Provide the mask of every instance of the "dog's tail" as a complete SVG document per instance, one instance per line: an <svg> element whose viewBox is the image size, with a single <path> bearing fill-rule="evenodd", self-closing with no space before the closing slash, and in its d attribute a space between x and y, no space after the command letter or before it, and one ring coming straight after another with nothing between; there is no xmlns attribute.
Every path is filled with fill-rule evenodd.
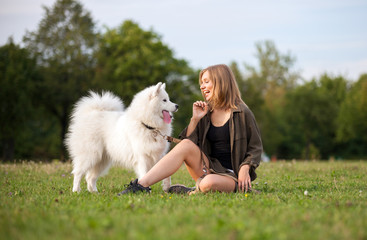
<svg viewBox="0 0 367 240"><path fill-rule="evenodd" d="M83 114L87 112L96 111L122 111L124 110L124 106L122 100L109 91L104 92L103 91L101 95L95 92L91 91L89 91L89 95L82 98L76 103L72 116L75 117L76 115Z"/></svg>

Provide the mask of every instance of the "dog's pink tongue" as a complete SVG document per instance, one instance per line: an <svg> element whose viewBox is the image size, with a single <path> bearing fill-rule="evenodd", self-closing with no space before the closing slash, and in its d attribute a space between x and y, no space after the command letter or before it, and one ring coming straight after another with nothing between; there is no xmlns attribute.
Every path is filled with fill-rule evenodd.
<svg viewBox="0 0 367 240"><path fill-rule="evenodd" d="M169 112L164 110L163 112L162 110L163 115L163 119L165 123L170 124L171 122L171 117L169 113Z"/></svg>

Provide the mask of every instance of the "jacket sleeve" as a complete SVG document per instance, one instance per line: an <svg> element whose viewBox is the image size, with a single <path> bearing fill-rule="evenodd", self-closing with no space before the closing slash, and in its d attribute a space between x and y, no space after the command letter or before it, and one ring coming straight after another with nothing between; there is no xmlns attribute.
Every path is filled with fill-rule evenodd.
<svg viewBox="0 0 367 240"><path fill-rule="evenodd" d="M197 146L199 141L198 134L198 126L196 126L196 127L192 133L188 136L187 135L187 126L179 135L179 139L188 139L195 143Z"/></svg>
<svg viewBox="0 0 367 240"><path fill-rule="evenodd" d="M254 116L252 112L248 109L245 113L245 117L247 136L247 141L248 143L247 150L244 161L241 163L240 168L244 165L250 165L251 169L255 169L259 166L261 159L261 155L263 151L263 146L262 144L260 131L258 127Z"/></svg>

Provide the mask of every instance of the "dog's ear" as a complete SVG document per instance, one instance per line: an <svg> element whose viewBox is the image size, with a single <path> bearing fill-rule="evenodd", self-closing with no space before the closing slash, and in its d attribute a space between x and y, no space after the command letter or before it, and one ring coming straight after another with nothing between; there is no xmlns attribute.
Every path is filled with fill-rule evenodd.
<svg viewBox="0 0 367 240"><path fill-rule="evenodd" d="M165 88L165 84L164 83L163 85L160 81L154 88L153 92L151 96L151 98L153 98L157 96L158 96L159 93L161 88L162 88L162 84L163 86L163 90Z"/></svg>

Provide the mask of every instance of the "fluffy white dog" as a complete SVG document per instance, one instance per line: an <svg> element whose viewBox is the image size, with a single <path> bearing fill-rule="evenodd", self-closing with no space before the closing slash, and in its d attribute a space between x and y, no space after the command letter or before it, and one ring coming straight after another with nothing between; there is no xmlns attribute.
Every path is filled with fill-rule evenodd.
<svg viewBox="0 0 367 240"><path fill-rule="evenodd" d="M129 169L133 169L139 179L158 161L163 157L169 148L169 144L160 134L170 136L172 130L171 125L172 117L172 113L178 110L178 105L170 101L169 96L165 90L165 84L159 83L157 85L149 87L136 94L130 106L125 110L122 101L110 92L106 92L101 95L91 91L89 96L81 98L76 104L71 118L71 122L65 143L68 150L72 158L74 179L73 188L73 192L80 192L80 180L86 174L87 189L91 192L97 192L96 184L98 177L107 173L112 164L117 164ZM171 183L169 178L163 180L163 190L167 191Z"/></svg>

